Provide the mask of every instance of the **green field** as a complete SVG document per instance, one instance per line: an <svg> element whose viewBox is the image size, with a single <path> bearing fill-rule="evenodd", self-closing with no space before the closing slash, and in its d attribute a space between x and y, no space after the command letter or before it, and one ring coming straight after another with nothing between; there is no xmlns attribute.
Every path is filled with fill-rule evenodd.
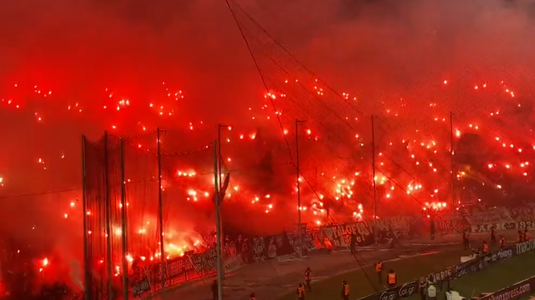
<svg viewBox="0 0 535 300"><path fill-rule="evenodd" d="M521 300L528 300L534 297L535 297L535 293L533 294L531 294L531 295L520 298L518 299Z"/></svg>
<svg viewBox="0 0 535 300"><path fill-rule="evenodd" d="M355 299L366 296L377 291L386 289L378 284L378 279L373 267L371 266L365 268L350 272L312 283L312 291L306 295L307 300L320 300L329 299L334 297L339 298L342 280L346 280L349 284L351 288L351 298ZM460 256L469 254L469 251L463 251L459 250L427 255L389 262L384 262L383 282L385 282L386 273L391 269L396 271L398 278L398 283L408 282L431 273L439 271L456 264L460 263ZM294 291L282 297L277 300L295 300L296 296Z"/></svg>
<svg viewBox="0 0 535 300"><path fill-rule="evenodd" d="M459 292L464 298L469 299L473 296L477 296L483 292L488 293L494 292L535 275L535 253L531 252L510 259L503 262L491 265L487 269L482 272L472 273L453 281L451 285L454 290ZM408 298L412 300L420 299L418 295ZM444 294L440 293L439 299ZM523 298L529 299L528 296Z"/></svg>

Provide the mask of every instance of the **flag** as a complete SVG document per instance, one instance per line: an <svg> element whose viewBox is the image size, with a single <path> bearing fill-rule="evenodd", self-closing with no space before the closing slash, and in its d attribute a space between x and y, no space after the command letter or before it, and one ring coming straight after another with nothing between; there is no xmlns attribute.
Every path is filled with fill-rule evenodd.
<svg viewBox="0 0 535 300"><path fill-rule="evenodd" d="M228 188L230 180L230 172L228 172L225 177L223 181L223 183L219 192L220 192L220 201L222 202L226 194L226 191Z"/></svg>
<svg viewBox="0 0 535 300"><path fill-rule="evenodd" d="M223 180L223 184L221 186L220 191L219 189L220 202L222 202L226 194L226 191L228 188L230 180L230 173L231 172L227 173ZM215 194L212 201L215 203L215 199L216 201Z"/></svg>

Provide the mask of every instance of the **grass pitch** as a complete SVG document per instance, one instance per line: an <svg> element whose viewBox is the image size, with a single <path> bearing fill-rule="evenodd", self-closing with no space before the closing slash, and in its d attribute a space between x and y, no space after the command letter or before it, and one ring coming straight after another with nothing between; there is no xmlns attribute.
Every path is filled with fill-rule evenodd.
<svg viewBox="0 0 535 300"><path fill-rule="evenodd" d="M482 293L492 293L535 275L535 252L529 252L499 263L491 265L483 271L466 275L456 280L451 283L452 288L468 300L473 296L478 296ZM419 299L419 296L413 296L408 299L414 300ZM441 293L438 297L440 299L445 294ZM525 297L521 299L528 299L531 297Z"/></svg>
<svg viewBox="0 0 535 300"><path fill-rule="evenodd" d="M360 269L318 281L312 283L312 292L306 294L306 299L310 300L338 299L340 295L342 281L345 280L349 283L351 290L351 299L357 299L381 290L386 288L379 284L377 276L373 266L368 266L363 269ZM464 255L468 255L471 251L458 250L460 251L451 251L420 256L383 263L383 282L386 282L386 273L391 269L396 271L398 278L398 283L408 282L431 273L440 271L450 266L460 263L460 256ZM294 290L286 295L279 298L276 300L297 300ZM298 283L295 284L296 289Z"/></svg>

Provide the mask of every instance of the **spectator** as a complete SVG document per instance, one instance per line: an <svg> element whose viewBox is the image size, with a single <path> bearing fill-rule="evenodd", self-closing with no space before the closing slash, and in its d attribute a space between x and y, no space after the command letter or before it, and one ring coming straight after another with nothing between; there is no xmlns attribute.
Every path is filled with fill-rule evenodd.
<svg viewBox="0 0 535 300"><path fill-rule="evenodd" d="M494 224L491 228L490 236L491 240L491 245L494 246L496 245L496 228Z"/></svg>
<svg viewBox="0 0 535 300"><path fill-rule="evenodd" d="M427 292L428 300L436 300L437 298L437 290L435 285L434 282L430 282L429 285L428 289L427 287Z"/></svg>

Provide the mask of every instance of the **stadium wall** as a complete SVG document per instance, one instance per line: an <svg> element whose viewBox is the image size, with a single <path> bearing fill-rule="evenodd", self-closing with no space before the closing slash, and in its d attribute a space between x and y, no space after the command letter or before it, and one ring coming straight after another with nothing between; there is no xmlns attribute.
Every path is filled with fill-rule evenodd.
<svg viewBox="0 0 535 300"><path fill-rule="evenodd" d="M259 237L247 237L243 235L236 235L232 238L228 238L224 246L224 260L225 272L233 272L248 264L277 259L284 260L297 257L298 232L286 232L278 235ZM468 229L473 233L488 232L493 225L499 230L511 229L516 230L535 228L533 217L535 210L529 207L506 209L507 213L498 218L495 210L477 211L478 218L470 218L473 212L467 211L463 212L467 217L450 215L449 219L445 216L440 216L440 222L436 222L437 233L451 233L455 230ZM348 249L351 244L351 236L354 236L355 247L365 247L375 244L374 235L372 231L373 225L367 221L361 221L344 224L335 224L313 228L302 227L302 233L305 253L323 249ZM216 254L214 248L202 253L187 253L186 255L168 260L164 271L168 286L174 285L208 276L214 275L216 266ZM395 217L377 221L377 227L379 231L377 244L385 245L393 239L406 240L425 237L430 238L429 223L432 218L410 217ZM155 291L156 285L150 284L161 279L161 265L157 263L149 264L140 265L130 276L130 288L133 296L139 296L150 291ZM475 224L476 220L482 224ZM498 208L503 212L504 208Z"/></svg>
<svg viewBox="0 0 535 300"><path fill-rule="evenodd" d="M115 287L125 286L134 297L145 293L162 289L162 281L167 287L215 274L216 252L214 248L214 237L206 238L203 244L209 245L208 250L201 253L187 252L182 256L166 259L163 255L154 260L139 260L133 257L126 284L118 281L126 274L127 267L118 268L114 262L124 260L128 245L127 234L132 215L127 219L122 208L124 202L127 207L134 200L148 206L166 199L160 197L162 186L155 178L168 180L176 168L165 168L165 166L175 166L179 163L195 163L199 174L205 174L207 181L213 179L213 152L204 146L193 152L160 152L159 148L156 156L150 148L139 150L139 144L127 139L127 146L125 151L123 139L107 134L101 140L84 143L84 208L92 214L86 216L86 251L85 255L86 295L90 299L113 298L122 291ZM347 249L351 246L364 247L376 244L385 245L394 240L408 240L422 237L430 239L442 234L451 234L468 228L473 232L485 232L496 226L497 230L534 228L535 212L530 206L521 208L463 209L454 212L450 211L416 212L414 216L401 216L371 221L364 220L340 224L329 224L319 227L308 227L306 223L299 226L303 240L304 253L325 249ZM225 237L223 255L225 272L233 272L248 264L277 259L282 260L294 258L298 252L298 230L267 236L250 236L224 227ZM178 148L171 143L180 139L174 139L171 132L167 132L167 142L170 149ZM162 208L153 206L146 209L155 215L160 210L159 222L163 219L161 215ZM125 177L125 168L127 175L140 175L130 180L131 176ZM153 141L154 135L146 135L147 139ZM127 177L129 190L125 191L125 184ZM112 228L109 224L118 224L120 228ZM164 166L162 175L160 169L160 163ZM159 224L157 229L162 229L164 224ZM373 228L377 228L377 236L373 232ZM163 237L160 232L153 235ZM154 159L161 156L162 161ZM432 235L430 227L435 229ZM168 203L174 200L171 196Z"/></svg>

